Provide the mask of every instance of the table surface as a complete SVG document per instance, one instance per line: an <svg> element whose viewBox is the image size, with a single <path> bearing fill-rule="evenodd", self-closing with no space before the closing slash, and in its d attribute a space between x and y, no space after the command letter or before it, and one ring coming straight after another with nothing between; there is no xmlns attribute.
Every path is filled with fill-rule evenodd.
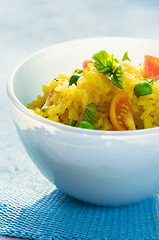
<svg viewBox="0 0 159 240"><path fill-rule="evenodd" d="M8 177L14 177L15 172L21 171L22 166L17 169L14 163L14 158L23 154L24 150L22 146L16 143L17 136L11 119L6 92L6 81L13 68L24 58L34 52L44 47L57 43L73 39L103 36L124 36L159 40L159 32L157 27L159 22L159 1L157 0L145 1L131 0L113 0L115 1L101 0L98 1L94 0L66 0L55 1L47 0L48 1L41 0L35 1L27 0L0 0L0 75L0 108L5 110L0 120L0 128L6 130L0 137L0 174L2 179ZM12 163L9 162L9 158L10 152L5 150L10 144L10 148L16 152L12 158ZM15 139L10 139L10 143L6 142L7 137L11 131L15 134ZM8 237L0 236L0 240L15 239Z"/></svg>

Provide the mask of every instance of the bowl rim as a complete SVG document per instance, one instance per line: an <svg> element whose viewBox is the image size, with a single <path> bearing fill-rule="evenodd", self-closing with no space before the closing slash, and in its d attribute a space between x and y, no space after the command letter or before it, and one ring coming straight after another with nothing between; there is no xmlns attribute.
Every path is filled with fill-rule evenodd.
<svg viewBox="0 0 159 240"><path fill-rule="evenodd" d="M77 134L96 135L103 136L101 135L119 137L132 136L150 134L155 133L159 133L159 127L156 127L147 129L143 129L124 131L119 131L93 130L75 127L70 126L55 122L48 119L46 119L36 114L25 106L20 101L15 94L13 86L14 80L14 78L19 69L29 60L33 57L46 51L51 48L58 47L65 45L76 44L83 42L94 40L95 41L105 39L105 40L110 39L123 41L127 40L128 41L140 41L152 43L159 44L159 41L148 39L141 38L125 37L120 36L118 37L110 36L104 37L96 37L84 38L68 41L57 43L34 52L18 63L9 76L6 87L7 91L8 97L15 107L17 108L23 113L29 117L37 121L50 127L57 128L59 130Z"/></svg>

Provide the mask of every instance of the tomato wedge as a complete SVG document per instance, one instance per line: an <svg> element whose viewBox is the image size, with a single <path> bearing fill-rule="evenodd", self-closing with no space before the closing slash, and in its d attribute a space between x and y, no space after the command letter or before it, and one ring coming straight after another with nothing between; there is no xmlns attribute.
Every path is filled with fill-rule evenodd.
<svg viewBox="0 0 159 240"><path fill-rule="evenodd" d="M134 130L136 129L134 120L130 105L128 101L127 95L126 94L124 90L119 92L113 97L110 107L110 119L115 130L120 130L118 131L127 130Z"/></svg>
<svg viewBox="0 0 159 240"><path fill-rule="evenodd" d="M147 78L155 80L153 81L159 80L159 58L153 56L147 55L144 57L143 70L143 74L144 78Z"/></svg>
<svg viewBox="0 0 159 240"><path fill-rule="evenodd" d="M83 68L83 69L87 67L89 63L93 62L90 60L86 60L84 61L83 62L83 66L82 64Z"/></svg>

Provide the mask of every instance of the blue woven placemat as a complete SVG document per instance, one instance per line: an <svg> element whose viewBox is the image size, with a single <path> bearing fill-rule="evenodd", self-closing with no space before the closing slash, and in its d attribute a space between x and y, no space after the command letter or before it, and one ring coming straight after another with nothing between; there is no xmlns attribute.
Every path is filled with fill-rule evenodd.
<svg viewBox="0 0 159 240"><path fill-rule="evenodd" d="M159 239L159 214L158 210L159 198L157 197L130 206L117 208L112 208L100 207L87 204L72 198L58 190L51 184L46 181L41 176L41 181L38 180L38 185L34 184L37 181L29 173L23 176L17 176L9 185L3 184L3 191L1 192L0 211L0 234L5 235L33 239L82 239L105 239L114 240L127 239L131 240L138 239Z"/></svg>
<svg viewBox="0 0 159 240"><path fill-rule="evenodd" d="M92 206L81 202L74 199L57 190L47 194L46 191L44 197L43 197L32 204L24 206L5 204L0 205L1 218L0 229L0 233L6 235L34 239L133 239L159 239L159 225L157 209L157 198L152 199L136 205L119 208L108 208Z"/></svg>
<svg viewBox="0 0 159 240"><path fill-rule="evenodd" d="M114 240L159 239L159 197L157 196L148 200L127 207L113 208L100 207L87 204L72 198L58 190L50 183L41 174L28 157L16 133L12 121L7 119L1 131L0 152L0 235L5 235L31 239L58 239L79 240L86 239L94 240L103 239Z"/></svg>

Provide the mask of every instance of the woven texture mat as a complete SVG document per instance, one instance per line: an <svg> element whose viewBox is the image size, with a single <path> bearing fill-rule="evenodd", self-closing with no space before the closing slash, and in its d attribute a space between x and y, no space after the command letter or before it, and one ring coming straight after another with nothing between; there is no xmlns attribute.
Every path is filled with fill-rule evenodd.
<svg viewBox="0 0 159 240"><path fill-rule="evenodd" d="M127 239L131 240L138 239L159 239L159 218L158 207L159 201L158 197L152 198L143 202L126 207L114 208L98 207L87 204L72 198L56 189L56 188L41 177L41 182L38 178L38 182L28 171L27 175L14 177L14 180L8 185L3 183L3 187L1 190L0 213L0 234L4 235L20 237L32 239L96 239L106 239L113 240Z"/></svg>

